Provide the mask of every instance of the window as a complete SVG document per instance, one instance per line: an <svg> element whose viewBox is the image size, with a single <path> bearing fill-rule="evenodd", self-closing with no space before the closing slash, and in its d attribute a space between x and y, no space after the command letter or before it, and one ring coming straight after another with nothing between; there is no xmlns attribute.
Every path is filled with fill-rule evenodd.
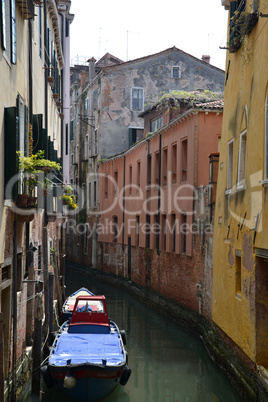
<svg viewBox="0 0 268 402"><path fill-rule="evenodd" d="M151 121L150 126L150 131L153 132L157 131L157 130L163 126L163 116L160 117L156 119Z"/></svg>
<svg viewBox="0 0 268 402"><path fill-rule="evenodd" d="M234 141L232 140L228 142L228 152L227 169L227 190L230 190L232 187L233 166L233 147Z"/></svg>
<svg viewBox="0 0 268 402"><path fill-rule="evenodd" d="M21 291L22 289L22 281L23 277L22 266L22 257L21 253L17 255L17 292Z"/></svg>
<svg viewBox="0 0 268 402"><path fill-rule="evenodd" d="M140 187L140 182L141 176L140 178L141 174L141 163L139 160L137 163L137 186ZM137 191L138 193L138 188Z"/></svg>
<svg viewBox="0 0 268 402"><path fill-rule="evenodd" d="M81 205L83 209L86 205L86 196L85 187L86 189L85 183L82 183L82 198L81 196L82 200Z"/></svg>
<svg viewBox="0 0 268 402"><path fill-rule="evenodd" d="M88 117L89 105L89 99L87 98L86 97L84 105L85 113L85 117Z"/></svg>
<svg viewBox="0 0 268 402"><path fill-rule="evenodd" d="M177 179L177 144L173 144L172 147L172 184L176 183Z"/></svg>
<svg viewBox="0 0 268 402"><path fill-rule="evenodd" d="M181 67L179 66L173 66L171 72L171 77L176 79L180 79L181 77Z"/></svg>
<svg viewBox="0 0 268 402"><path fill-rule="evenodd" d="M182 141L182 182L187 181L187 147L188 149L187 143L187 139Z"/></svg>
<svg viewBox="0 0 268 402"><path fill-rule="evenodd" d="M239 0L235 1L231 1L230 4L230 17L229 38L229 42L230 44L229 51L234 52L238 50L240 46L239 45L235 48L232 46L235 40L235 39L239 39L241 36L241 20L240 18L246 7L246 0Z"/></svg>
<svg viewBox="0 0 268 402"><path fill-rule="evenodd" d="M146 225L145 236L146 234L145 241L145 246L146 248L150 248L150 216L148 213L146 216Z"/></svg>
<svg viewBox="0 0 268 402"><path fill-rule="evenodd" d="M73 141L74 139L74 120L71 120L70 123L70 141Z"/></svg>
<svg viewBox="0 0 268 402"><path fill-rule="evenodd" d="M94 199L94 207L98 206L97 205L97 183L98 182L94 181L94 195L93 193Z"/></svg>
<svg viewBox="0 0 268 402"><path fill-rule="evenodd" d="M131 97L131 110L135 110L142 111L144 106L144 92L143 88L132 88Z"/></svg>
<svg viewBox="0 0 268 402"><path fill-rule="evenodd" d="M139 246L139 241L140 225L140 217L138 216L136 216L136 246Z"/></svg>
<svg viewBox="0 0 268 402"><path fill-rule="evenodd" d="M182 248L181 246L182 252L182 254L185 254L186 252L187 233L187 216L184 212L181 216L181 220L182 224L180 230L182 237L181 242Z"/></svg>
<svg viewBox="0 0 268 402"><path fill-rule="evenodd" d="M267 92L265 106L265 162L264 175L264 179L267 180L268 180L268 90Z"/></svg>
<svg viewBox="0 0 268 402"><path fill-rule="evenodd" d="M76 150L75 153L75 163L78 164L79 160L79 147L77 144L75 150Z"/></svg>
<svg viewBox="0 0 268 402"><path fill-rule="evenodd" d="M151 183L151 167L152 163L151 158L152 160L151 155L148 155L147 158L147 185L150 185Z"/></svg>
<svg viewBox="0 0 268 402"><path fill-rule="evenodd" d="M94 155L97 155L98 153L98 131L99 130L95 129L94 134L95 135L94 140Z"/></svg>
<svg viewBox="0 0 268 402"><path fill-rule="evenodd" d="M85 136L84 152L84 159L87 160L88 158L88 148L89 144L88 146L89 142L88 135Z"/></svg>
<svg viewBox="0 0 268 402"><path fill-rule="evenodd" d="M163 150L163 157L162 172L163 176L162 178L162 182L163 186L166 186L167 184L167 173L168 175L167 169L168 153L168 152L167 148Z"/></svg>
<svg viewBox="0 0 268 402"><path fill-rule="evenodd" d="M38 17L39 27L38 25L39 31L39 57L42 58L42 8L40 7L38 7Z"/></svg>
<svg viewBox="0 0 268 402"><path fill-rule="evenodd" d="M114 197L117 197L118 195L118 171L115 171L114 174Z"/></svg>
<svg viewBox="0 0 268 402"><path fill-rule="evenodd" d="M113 242L117 243L118 237L118 218L119 217L115 216L113 218Z"/></svg>
<svg viewBox="0 0 268 402"><path fill-rule="evenodd" d="M132 165L130 165L129 168L129 193L131 196L132 192Z"/></svg>
<svg viewBox="0 0 268 402"><path fill-rule="evenodd" d="M171 246L171 251L174 252L176 251L176 215L174 214L171 215L172 227L172 231L171 235L172 237L171 241L172 239Z"/></svg>
<svg viewBox="0 0 268 402"><path fill-rule="evenodd" d="M156 153L155 154L155 184L159 184L159 152L158 152Z"/></svg>
<svg viewBox="0 0 268 402"><path fill-rule="evenodd" d="M134 144L138 141L143 138L143 133L144 129L142 128L137 128L129 127L128 131L129 133L129 147Z"/></svg>
<svg viewBox="0 0 268 402"><path fill-rule="evenodd" d="M238 172L238 177L237 186L239 187L243 187L245 184L245 178L246 158L246 154L247 134L247 129L240 134L239 157Z"/></svg>
<svg viewBox="0 0 268 402"><path fill-rule="evenodd" d="M2 0L1 15L2 28L1 30L2 34L1 41L2 48L5 50L5 54L12 64L16 64L16 13L15 0Z"/></svg>
<svg viewBox="0 0 268 402"><path fill-rule="evenodd" d="M108 174L105 174L104 183L104 198L108 198Z"/></svg>
<svg viewBox="0 0 268 402"><path fill-rule="evenodd" d="M241 251L239 250L235 250L235 283L236 295L241 296Z"/></svg>
<svg viewBox="0 0 268 402"><path fill-rule="evenodd" d="M89 183L88 186L88 206L90 209L91 205L91 183Z"/></svg>

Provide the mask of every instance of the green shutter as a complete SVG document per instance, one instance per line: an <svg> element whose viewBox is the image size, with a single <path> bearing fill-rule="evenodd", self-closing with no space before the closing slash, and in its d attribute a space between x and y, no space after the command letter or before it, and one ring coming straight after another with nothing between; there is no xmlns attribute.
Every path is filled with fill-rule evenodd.
<svg viewBox="0 0 268 402"><path fill-rule="evenodd" d="M43 115L41 114L37 114L39 115L33 115L33 152L34 154L40 150L44 149L42 147L41 141L42 143L42 131Z"/></svg>
<svg viewBox="0 0 268 402"><path fill-rule="evenodd" d="M70 141L73 141L74 139L74 120L71 120L70 123Z"/></svg>
<svg viewBox="0 0 268 402"><path fill-rule="evenodd" d="M11 107L5 108L4 115L4 130L5 128L4 137L4 144L5 154L4 171L5 189L10 179L17 175L17 156L16 151L19 149L18 144L19 140L18 131L19 124L17 114L17 107ZM5 194L5 198L8 199L13 198L11 199L15 200L17 192L17 183L12 189L12 194Z"/></svg>
<svg viewBox="0 0 268 402"><path fill-rule="evenodd" d="M128 129L129 139L129 148L133 143L133 129L131 128Z"/></svg>

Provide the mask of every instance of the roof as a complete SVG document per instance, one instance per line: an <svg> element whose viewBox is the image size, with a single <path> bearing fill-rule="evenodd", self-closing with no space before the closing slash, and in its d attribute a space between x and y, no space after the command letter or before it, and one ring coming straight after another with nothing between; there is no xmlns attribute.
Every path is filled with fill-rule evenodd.
<svg viewBox="0 0 268 402"><path fill-rule="evenodd" d="M149 59L153 57L158 56L162 54L169 53L173 51L176 51L181 53L201 63L202 64L206 65L206 66L216 70L224 72L225 71L208 63L200 58L200 59L190 54L183 51L175 46L172 47L159 52L139 58L120 63L119 66L131 64L138 62ZM106 69L116 67L118 64L115 64L115 65L103 67L103 69Z"/></svg>
<svg viewBox="0 0 268 402"><path fill-rule="evenodd" d="M224 100L223 99L212 101L210 101L196 104L193 106L199 109L209 109L213 110L218 109L223 109L224 105Z"/></svg>

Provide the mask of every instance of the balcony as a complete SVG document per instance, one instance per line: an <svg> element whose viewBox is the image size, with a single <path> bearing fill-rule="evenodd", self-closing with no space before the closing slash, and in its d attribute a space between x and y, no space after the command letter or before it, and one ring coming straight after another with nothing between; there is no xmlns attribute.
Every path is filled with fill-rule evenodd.
<svg viewBox="0 0 268 402"><path fill-rule="evenodd" d="M27 20L28 19L33 19L34 17L34 1L32 0L17 0L17 2L21 11L23 19Z"/></svg>

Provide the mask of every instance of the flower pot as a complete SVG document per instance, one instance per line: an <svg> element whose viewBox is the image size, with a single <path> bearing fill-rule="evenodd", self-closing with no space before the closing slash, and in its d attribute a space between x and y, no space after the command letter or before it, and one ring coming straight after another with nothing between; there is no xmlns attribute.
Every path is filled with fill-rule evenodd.
<svg viewBox="0 0 268 402"><path fill-rule="evenodd" d="M50 213L47 213L47 216L48 222L55 222L56 220L56 213L52 213L54 212Z"/></svg>
<svg viewBox="0 0 268 402"><path fill-rule="evenodd" d="M18 214L16 213L15 215L18 222L31 222L34 218L34 214Z"/></svg>
<svg viewBox="0 0 268 402"><path fill-rule="evenodd" d="M53 86L54 84L54 77L50 76L48 76L48 82L50 86Z"/></svg>
<svg viewBox="0 0 268 402"><path fill-rule="evenodd" d="M63 113L59 113L59 116L62 120L64 118L64 114Z"/></svg>
<svg viewBox="0 0 268 402"><path fill-rule="evenodd" d="M29 198L28 194L18 194L17 197L16 205L20 208L27 208L28 198Z"/></svg>
<svg viewBox="0 0 268 402"><path fill-rule="evenodd" d="M34 197L30 196L28 198L27 206L31 208L35 207L36 206L37 198L38 197Z"/></svg>
<svg viewBox="0 0 268 402"><path fill-rule="evenodd" d="M59 99L59 94L58 93L54 93L53 96L54 99L57 100Z"/></svg>

